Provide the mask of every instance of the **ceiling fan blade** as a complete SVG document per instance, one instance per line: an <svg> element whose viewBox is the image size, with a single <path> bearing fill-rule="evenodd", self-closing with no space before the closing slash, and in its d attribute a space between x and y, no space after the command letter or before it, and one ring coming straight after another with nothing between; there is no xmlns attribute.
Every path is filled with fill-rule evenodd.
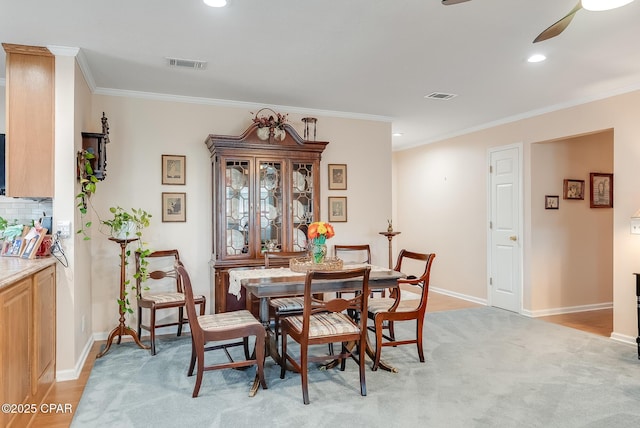
<svg viewBox="0 0 640 428"><path fill-rule="evenodd" d="M557 36L564 31L572 20L576 12L582 9L582 3L580 0L577 5L566 15L546 29L536 37L533 43L540 42Z"/></svg>
<svg viewBox="0 0 640 428"><path fill-rule="evenodd" d="M451 5L466 2L471 0L442 0L442 4L445 5Z"/></svg>

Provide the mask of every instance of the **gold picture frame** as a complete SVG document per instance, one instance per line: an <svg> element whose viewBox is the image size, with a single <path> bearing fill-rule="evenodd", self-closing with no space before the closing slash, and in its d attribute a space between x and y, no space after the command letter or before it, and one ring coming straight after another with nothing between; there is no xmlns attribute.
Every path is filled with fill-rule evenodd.
<svg viewBox="0 0 640 428"><path fill-rule="evenodd" d="M329 190L347 190L347 164L328 164L328 170L329 184L328 186Z"/></svg>
<svg viewBox="0 0 640 428"><path fill-rule="evenodd" d="M329 222L347 222L347 197L328 197L329 218Z"/></svg>
<svg viewBox="0 0 640 428"><path fill-rule="evenodd" d="M162 154L162 184L177 185L186 185L186 156L182 155L166 155Z"/></svg>
<svg viewBox="0 0 640 428"><path fill-rule="evenodd" d="M186 193L182 192L162 192L162 222L186 222Z"/></svg>

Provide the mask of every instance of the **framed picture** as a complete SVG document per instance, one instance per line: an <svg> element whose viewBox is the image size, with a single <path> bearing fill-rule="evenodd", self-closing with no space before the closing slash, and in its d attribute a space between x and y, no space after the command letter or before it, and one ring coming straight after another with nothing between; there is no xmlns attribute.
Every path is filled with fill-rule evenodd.
<svg viewBox="0 0 640 428"><path fill-rule="evenodd" d="M613 174L605 173L590 173L590 208L613 208Z"/></svg>
<svg viewBox="0 0 640 428"><path fill-rule="evenodd" d="M27 259L31 259L35 258L37 251L41 244L43 240L47 230L43 229L37 230L34 226L23 238L24 242L23 244L24 248L20 256Z"/></svg>
<svg viewBox="0 0 640 428"><path fill-rule="evenodd" d="M347 164L328 164L329 186L329 190L347 190Z"/></svg>
<svg viewBox="0 0 640 428"><path fill-rule="evenodd" d="M22 237L16 238L12 241L7 243L7 247L3 249L3 256L18 257L21 255L24 245L24 241Z"/></svg>
<svg viewBox="0 0 640 428"><path fill-rule="evenodd" d="M585 180L565 179L563 187L563 199L569 199L584 200L584 186Z"/></svg>
<svg viewBox="0 0 640 428"><path fill-rule="evenodd" d="M186 193L176 193L162 192L162 222L186 222Z"/></svg>
<svg viewBox="0 0 640 428"><path fill-rule="evenodd" d="M545 195L545 209L559 209L559 196L557 195Z"/></svg>
<svg viewBox="0 0 640 428"><path fill-rule="evenodd" d="M185 185L186 181L186 156L182 155L162 155L162 184Z"/></svg>
<svg viewBox="0 0 640 428"><path fill-rule="evenodd" d="M347 222L347 197L328 197L329 209L329 222Z"/></svg>

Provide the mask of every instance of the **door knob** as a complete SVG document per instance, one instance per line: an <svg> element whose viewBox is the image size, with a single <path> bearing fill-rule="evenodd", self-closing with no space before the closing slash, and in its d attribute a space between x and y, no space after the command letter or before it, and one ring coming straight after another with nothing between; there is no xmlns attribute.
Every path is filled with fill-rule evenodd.
<svg viewBox="0 0 640 428"><path fill-rule="evenodd" d="M512 241L517 241L517 236L513 235L508 238Z"/></svg>

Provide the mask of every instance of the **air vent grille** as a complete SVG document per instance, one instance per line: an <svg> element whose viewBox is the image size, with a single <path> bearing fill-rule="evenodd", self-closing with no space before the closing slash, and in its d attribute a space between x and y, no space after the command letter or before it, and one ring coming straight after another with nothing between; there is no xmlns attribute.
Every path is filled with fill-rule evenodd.
<svg viewBox="0 0 640 428"><path fill-rule="evenodd" d="M452 94L436 92L433 92L429 94L424 97L430 99L444 100L448 100L457 96L456 94Z"/></svg>
<svg viewBox="0 0 640 428"><path fill-rule="evenodd" d="M172 58L167 58L169 66L173 67L188 68L198 70L202 70L207 68L207 62L203 61Z"/></svg>

